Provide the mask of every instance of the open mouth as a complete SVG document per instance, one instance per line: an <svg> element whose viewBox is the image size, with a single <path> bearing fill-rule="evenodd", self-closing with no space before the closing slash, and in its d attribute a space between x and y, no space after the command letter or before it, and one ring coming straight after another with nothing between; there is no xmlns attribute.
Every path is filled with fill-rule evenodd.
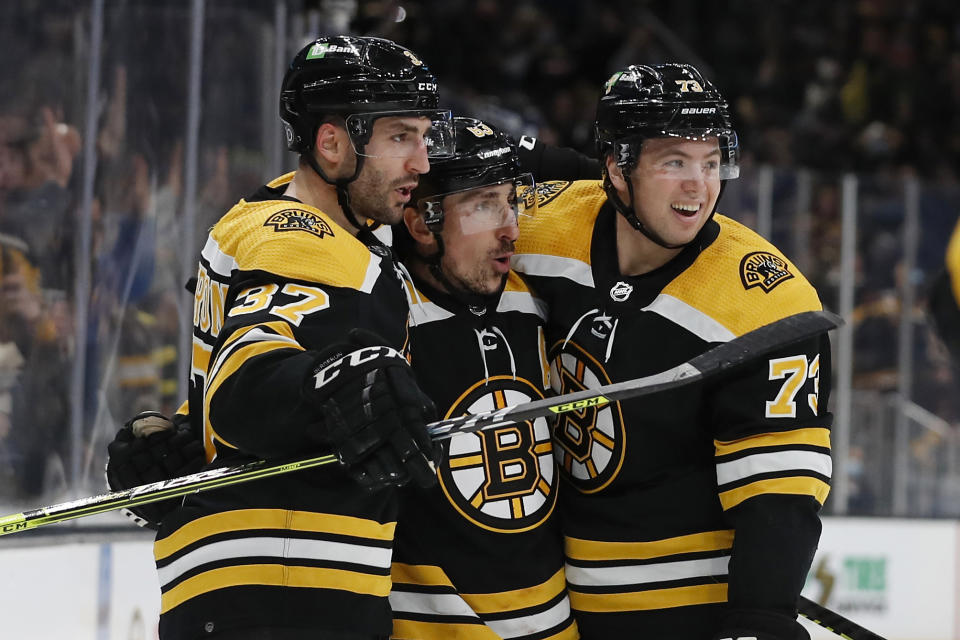
<svg viewBox="0 0 960 640"><path fill-rule="evenodd" d="M699 203L672 203L671 208L678 214L684 217L694 217L699 213L701 206Z"/></svg>

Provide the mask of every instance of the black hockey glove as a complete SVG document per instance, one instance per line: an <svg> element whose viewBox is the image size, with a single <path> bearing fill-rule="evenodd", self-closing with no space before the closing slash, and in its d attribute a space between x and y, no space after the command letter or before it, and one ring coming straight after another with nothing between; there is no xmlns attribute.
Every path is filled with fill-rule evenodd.
<svg viewBox="0 0 960 640"><path fill-rule="evenodd" d="M810 640L810 636L806 629L793 617L780 613L761 611L735 611L727 612L724 617L721 632L714 635L712 640Z"/></svg>
<svg viewBox="0 0 960 640"><path fill-rule="evenodd" d="M134 416L117 433L114 439L108 446L108 459L106 469L107 482L111 490L118 491L199 472L205 464L204 448L201 439L194 434L185 416L175 416L176 424L158 412L146 411ZM164 517L180 505L182 498L173 498L161 501L121 510L140 526L156 530Z"/></svg>
<svg viewBox="0 0 960 640"><path fill-rule="evenodd" d="M305 388L305 394L320 410L322 421L314 436L320 444L333 448L350 475L363 486L373 489L389 486L401 486L412 480L419 486L428 487L436 483L435 465L440 447L435 447L424 426L437 416L433 403L417 386L413 372L403 355L384 344L384 340L369 331L353 329L346 342L335 345L321 354Z"/></svg>

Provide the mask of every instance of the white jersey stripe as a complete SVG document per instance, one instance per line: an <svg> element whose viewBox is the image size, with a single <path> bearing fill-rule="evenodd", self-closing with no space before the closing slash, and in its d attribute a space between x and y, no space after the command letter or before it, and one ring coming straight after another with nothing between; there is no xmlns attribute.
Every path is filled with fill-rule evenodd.
<svg viewBox="0 0 960 640"><path fill-rule="evenodd" d="M449 616L478 617L459 594L452 593L440 594L402 591L402 585L395 584L389 595L391 609L395 612Z"/></svg>
<svg viewBox="0 0 960 640"><path fill-rule="evenodd" d="M499 303L497 308L497 312L518 311L537 315L546 322L547 312L546 303L527 292L523 291L504 291L501 295Z"/></svg>
<svg viewBox="0 0 960 640"><path fill-rule="evenodd" d="M294 538L268 537L251 537L215 542L199 547L158 570L160 585L165 586L185 573L210 562L258 557L272 557L281 559L288 565L290 560L302 559L347 562L382 569L390 568L392 549L350 543Z"/></svg>
<svg viewBox="0 0 960 640"><path fill-rule="evenodd" d="M639 565L603 567L582 567L566 564L566 577L569 584L576 586L609 586L639 584L728 574L729 555L713 558Z"/></svg>
<svg viewBox="0 0 960 640"><path fill-rule="evenodd" d="M359 292L370 294L381 273L381 258L375 254L371 253L364 280L360 287L358 289Z"/></svg>
<svg viewBox="0 0 960 640"><path fill-rule="evenodd" d="M415 326L448 319L454 316L453 313L432 302L423 300L417 301L410 305L411 319L411 324Z"/></svg>
<svg viewBox="0 0 960 640"><path fill-rule="evenodd" d="M721 485L741 480L757 474L777 472L802 471L811 471L830 478L832 474L832 460L829 454L807 451L776 451L778 452L756 453L737 460L717 464L717 482Z"/></svg>
<svg viewBox="0 0 960 640"><path fill-rule="evenodd" d="M209 263L210 269L223 279L229 280L233 272L240 268L234 257L221 251L217 242L212 235L208 236L207 241L201 253L202 257Z"/></svg>
<svg viewBox="0 0 960 640"><path fill-rule="evenodd" d="M703 312L673 296L665 294L660 294L643 310L656 313L688 330L707 342L726 342L736 337L733 332Z"/></svg>
<svg viewBox="0 0 960 640"><path fill-rule="evenodd" d="M594 287L594 283L591 266L587 263L576 259L557 256L534 254L516 254L511 259L511 265L514 270L528 275L535 276L563 277L585 286Z"/></svg>
<svg viewBox="0 0 960 640"><path fill-rule="evenodd" d="M502 638L506 639L530 635L550 629L562 623L570 618L570 600L565 596L562 600L549 609L539 613L512 618L501 619L488 621L487 625Z"/></svg>

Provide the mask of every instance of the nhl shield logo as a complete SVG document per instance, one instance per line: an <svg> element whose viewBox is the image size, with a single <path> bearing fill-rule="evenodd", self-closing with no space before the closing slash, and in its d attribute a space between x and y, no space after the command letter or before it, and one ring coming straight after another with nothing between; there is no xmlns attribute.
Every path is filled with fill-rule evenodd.
<svg viewBox="0 0 960 640"><path fill-rule="evenodd" d="M740 275L742 283L745 289L760 287L766 294L781 283L794 277L784 259L769 252L751 252L742 258L740 265Z"/></svg>
<svg viewBox="0 0 960 640"><path fill-rule="evenodd" d="M610 290L610 297L617 302L623 302L627 300L633 292L634 288L632 285L622 281L618 281Z"/></svg>
<svg viewBox="0 0 960 640"><path fill-rule="evenodd" d="M326 234L334 237L334 233L328 222L316 214L304 210L288 209L273 214L267 219L263 226L273 227L277 231L305 231L322 239Z"/></svg>

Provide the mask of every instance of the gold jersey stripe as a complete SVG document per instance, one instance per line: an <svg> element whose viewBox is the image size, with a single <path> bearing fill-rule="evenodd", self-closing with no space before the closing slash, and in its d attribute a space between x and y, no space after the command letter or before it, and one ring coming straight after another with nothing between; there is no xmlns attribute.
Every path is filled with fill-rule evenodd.
<svg viewBox="0 0 960 640"><path fill-rule="evenodd" d="M459 624L439 622L429 622L400 619L395 617L393 621L393 632L390 639L397 640L500 640L500 636L484 624Z"/></svg>
<svg viewBox="0 0 960 640"><path fill-rule="evenodd" d="M951 235L948 245L946 255L946 269L950 280L954 301L960 306L960 222L958 222Z"/></svg>
<svg viewBox="0 0 960 640"><path fill-rule="evenodd" d="M686 553L728 550L733 546L734 530L719 530L686 535L654 541L634 542L608 542L594 541L570 537L565 537L565 552L567 557L573 560L595 561L600 560L640 560L657 558Z"/></svg>
<svg viewBox="0 0 960 640"><path fill-rule="evenodd" d="M465 468L483 466L483 456L479 454L475 455L452 458L449 460L448 465L451 470Z"/></svg>
<svg viewBox="0 0 960 640"><path fill-rule="evenodd" d="M519 223L520 232L516 245L517 254L534 254L569 258L589 264L593 229L598 212L607 199L600 180L583 180L564 185L560 182L552 181L538 185L539 189L563 188L562 192L548 203L539 206L535 216L521 216Z"/></svg>
<svg viewBox="0 0 960 640"><path fill-rule="evenodd" d="M192 345L192 368L205 374L208 370L211 353L210 347L201 343L194 341Z"/></svg>
<svg viewBox="0 0 960 640"><path fill-rule="evenodd" d="M267 183L266 187L267 186L271 188L277 188L292 181L293 177L294 177L296 172L289 172L278 177Z"/></svg>
<svg viewBox="0 0 960 640"><path fill-rule="evenodd" d="M381 541L392 541L396 522L381 523L366 519L343 515L276 509L241 509L208 515L186 523L171 535L156 541L154 545L155 560L160 561L195 542L216 534L262 529L277 529L353 536Z"/></svg>
<svg viewBox="0 0 960 640"><path fill-rule="evenodd" d="M689 268L665 287L661 293L675 297L705 314L737 335L742 334L788 315L811 310L820 310L822 306L815 290L793 264L775 247L750 229L718 213L715 217L721 228L719 238L702 252L702 256ZM784 261L787 270L792 277L784 280L767 291L758 286L746 290L739 277L730 277L726 274L739 274L741 261L745 255L757 251L771 254Z"/></svg>
<svg viewBox="0 0 960 640"><path fill-rule="evenodd" d="M546 582L526 588L487 594L461 594L462 598L469 604L472 610L479 614L495 613L532 607L544 604L563 592L566 586L564 571L560 569L550 578Z"/></svg>
<svg viewBox="0 0 960 640"><path fill-rule="evenodd" d="M280 342L267 341L263 342L253 342L242 346L229 356L217 371L213 379L209 381L204 393L204 405L205 413L208 417L209 432L213 438L232 448L237 448L218 433L209 419L210 411L210 405L212 398L222 384L248 360L259 355L283 349L295 349L303 352L303 347L297 348L287 342Z"/></svg>
<svg viewBox="0 0 960 640"><path fill-rule="evenodd" d="M272 564L256 564L213 569L189 578L163 594L161 598L161 613L165 613L192 598L216 590L235 586L258 585L283 587L324 588L382 597L389 595L391 584L389 576L376 576L339 569L321 568Z"/></svg>
<svg viewBox="0 0 960 640"><path fill-rule="evenodd" d="M727 510L756 495L771 494L809 495L815 498L820 504L824 504L831 487L826 483L816 478L810 477L790 477L761 480L733 489L721 492L719 495L723 509Z"/></svg>
<svg viewBox="0 0 960 640"><path fill-rule="evenodd" d="M627 593L582 593L571 589L569 593L573 609L579 611L605 613L632 611L654 610L684 606L726 602L727 598L727 583L715 583L711 584L678 587Z"/></svg>
<svg viewBox="0 0 960 640"><path fill-rule="evenodd" d="M242 199L213 228L211 236L222 254L231 257L241 271L261 270L286 278L361 290L370 276L369 269L379 270L380 259L373 256L365 245L321 210L302 203L272 200L260 202L248 202ZM282 212L294 210L298 215L314 221L314 233L302 228L294 230L279 230L269 222Z"/></svg>
<svg viewBox="0 0 960 640"><path fill-rule="evenodd" d="M830 448L830 431L825 428L803 428L794 430L762 434L731 441L723 441L715 440L715 456L723 456L754 448L790 445L809 445Z"/></svg>
<svg viewBox="0 0 960 640"><path fill-rule="evenodd" d="M391 567L391 574L393 582L398 583L413 584L431 586L440 586L453 587L452 583L441 568L433 565L413 565L404 563L394 562Z"/></svg>

